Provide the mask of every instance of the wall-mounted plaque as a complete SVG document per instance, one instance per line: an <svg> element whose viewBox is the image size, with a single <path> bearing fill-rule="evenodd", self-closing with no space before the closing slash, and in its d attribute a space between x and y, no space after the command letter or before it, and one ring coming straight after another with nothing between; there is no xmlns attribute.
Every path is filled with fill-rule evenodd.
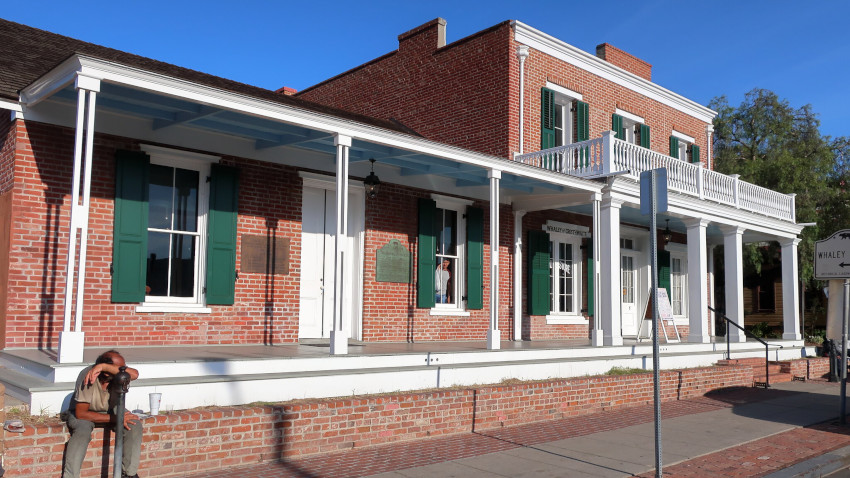
<svg viewBox="0 0 850 478"><path fill-rule="evenodd" d="M241 242L241 260L240 271L247 273L269 273L279 275L285 275L289 273L289 253L290 239L285 237L243 234Z"/></svg>
<svg viewBox="0 0 850 478"><path fill-rule="evenodd" d="M376 271L376 282L382 282L411 283L411 254L403 244L397 239L393 239L377 250Z"/></svg>

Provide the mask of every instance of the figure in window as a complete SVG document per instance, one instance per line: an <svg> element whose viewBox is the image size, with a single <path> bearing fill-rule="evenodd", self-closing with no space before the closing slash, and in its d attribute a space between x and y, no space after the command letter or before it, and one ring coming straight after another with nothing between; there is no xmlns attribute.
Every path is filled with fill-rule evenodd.
<svg viewBox="0 0 850 478"><path fill-rule="evenodd" d="M446 258L441 261L435 272L435 302L439 304L446 304L451 302L450 285L451 277L450 260Z"/></svg>

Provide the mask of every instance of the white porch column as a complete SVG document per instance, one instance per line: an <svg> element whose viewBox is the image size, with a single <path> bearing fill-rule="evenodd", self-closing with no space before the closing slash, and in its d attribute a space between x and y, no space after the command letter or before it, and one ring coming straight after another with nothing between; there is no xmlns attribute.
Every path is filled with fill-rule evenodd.
<svg viewBox="0 0 850 478"><path fill-rule="evenodd" d="M727 226L721 228L724 238L724 263L726 316L743 328L744 322L742 238L745 229L740 227ZM728 326L727 331L732 342L745 342L745 336L743 332L733 326Z"/></svg>
<svg viewBox="0 0 850 478"><path fill-rule="evenodd" d="M707 255L709 282L709 306L716 310L715 285L715 277L714 254L715 244L708 244ZM713 312L709 314L710 332L710 336L712 337L716 336L716 316Z"/></svg>
<svg viewBox="0 0 850 478"><path fill-rule="evenodd" d="M71 196L70 227L66 271L63 325L63 331L60 333L58 363L81 363L83 359L84 343L83 318L87 244L91 183L94 127L96 96L100 86L100 80L78 74L74 83L78 93L75 133L74 163ZM79 258L76 252L78 237L80 245ZM82 182L82 203L80 199L81 193L80 186ZM71 326L73 317L73 332Z"/></svg>
<svg viewBox="0 0 850 478"><path fill-rule="evenodd" d="M695 343L710 343L708 314L707 263L706 238L706 229L709 221L698 219L685 220L687 232L688 280L688 292L689 298L688 303L689 329L688 342Z"/></svg>
<svg viewBox="0 0 850 478"><path fill-rule="evenodd" d="M499 350L501 338L498 322L499 312L499 194L499 186L501 175L501 171L497 170L491 170L487 173L490 180L490 302L490 324L487 336L487 346L488 350Z"/></svg>
<svg viewBox="0 0 850 478"><path fill-rule="evenodd" d="M348 185L349 151L352 141L350 137L337 134L334 139L336 150L336 233L335 237L334 300L333 326L330 338L330 354L335 355L347 354L348 346L348 337L343 325L348 312L344 308L346 292L343 288L347 285L343 278L346 272L344 268L346 263L345 258L348 252L346 246L348 215Z"/></svg>
<svg viewBox="0 0 850 478"><path fill-rule="evenodd" d="M591 342L592 346L603 346L603 331L601 321L602 314L601 309L601 304L600 261L602 243L600 222L601 218L600 209L602 194L593 194L591 198L593 210L592 213L592 256L588 258L588 262L592 263L594 272L592 277L590 286L594 292L593 297L593 308L594 312L593 321L593 328L591 334Z"/></svg>
<svg viewBox="0 0 850 478"><path fill-rule="evenodd" d="M713 161L712 152L712 145L713 147L712 135L714 131L714 128L712 124L707 124L705 128L706 132L707 139L707 143L706 168L708 169L712 169L712 159Z"/></svg>
<svg viewBox="0 0 850 478"><path fill-rule="evenodd" d="M798 289L798 260L797 247L801 240L797 238L780 239L781 251L782 277L783 305L783 340L801 340L800 327Z"/></svg>
<svg viewBox="0 0 850 478"><path fill-rule="evenodd" d="M604 346L618 346L623 344L621 325L621 307L622 293L620 284L621 280L620 261L620 209L623 202L606 196L602 201L600 217L601 221L600 256L600 277L606 278L600 281L601 309L600 319Z"/></svg>
<svg viewBox="0 0 850 478"><path fill-rule="evenodd" d="M524 74L524 63L529 55L529 47L525 45L519 45L517 48L517 55L519 62L519 141L518 154L523 154L524 150L524 85L525 81Z"/></svg>
<svg viewBox="0 0 850 478"><path fill-rule="evenodd" d="M514 210L514 272L513 283L514 305L514 330L512 340L517 341L522 340L521 330L522 324L522 292L523 288L522 277L522 260L523 256L522 241L522 220L526 212L522 210Z"/></svg>

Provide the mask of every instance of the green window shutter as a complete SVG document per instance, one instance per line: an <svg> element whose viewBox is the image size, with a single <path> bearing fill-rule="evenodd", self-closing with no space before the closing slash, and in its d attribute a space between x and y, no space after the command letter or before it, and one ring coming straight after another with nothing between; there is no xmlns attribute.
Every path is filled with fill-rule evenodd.
<svg viewBox="0 0 850 478"><path fill-rule="evenodd" d="M657 258L658 264L658 288L665 288L669 298L671 293L671 264L670 253L669 251L659 250Z"/></svg>
<svg viewBox="0 0 850 478"><path fill-rule="evenodd" d="M528 230L528 264L527 291L528 311L529 315L548 315L550 311L550 289L549 264L550 260L549 245L549 234L544 231Z"/></svg>
<svg viewBox="0 0 850 478"><path fill-rule="evenodd" d="M546 88L542 88L541 93L541 149L546 149L555 147L555 111L554 92Z"/></svg>
<svg viewBox="0 0 850 478"><path fill-rule="evenodd" d="M692 149L691 162L694 163L700 163L700 147L696 145L692 145Z"/></svg>
<svg viewBox="0 0 850 478"><path fill-rule="evenodd" d="M669 152L670 156L674 158L679 159L679 149L678 138L673 136L669 136Z"/></svg>
<svg viewBox="0 0 850 478"><path fill-rule="evenodd" d="M112 302L143 302L145 295L146 275L149 178L149 156L143 152L127 151L117 151L116 156L116 175L115 192L111 298Z"/></svg>
<svg viewBox="0 0 850 478"><path fill-rule="evenodd" d="M484 243L483 239L484 233L484 213L482 208L469 207L467 210L467 309L483 309L483 284L484 262L483 251Z"/></svg>
<svg viewBox="0 0 850 478"><path fill-rule="evenodd" d="M419 228L417 254L417 308L432 308L435 304L435 282L436 260L436 237L434 226L436 211L436 202L426 198L420 198L418 202L418 214Z"/></svg>
<svg viewBox="0 0 850 478"><path fill-rule="evenodd" d="M623 129L623 120L622 116L616 114L612 114L612 129L615 133L615 137L618 139L625 139L625 133Z"/></svg>
<svg viewBox="0 0 850 478"><path fill-rule="evenodd" d="M237 216L238 194L238 169L217 164L212 164L211 168L206 280L206 304L211 305L232 305L235 300Z"/></svg>
<svg viewBox="0 0 850 478"><path fill-rule="evenodd" d="M586 249L587 253L586 267L587 273L587 316L594 316L595 291L594 288L594 271L593 248L592 239L587 241Z"/></svg>
<svg viewBox="0 0 850 478"><path fill-rule="evenodd" d="M589 140L589 107L588 103L580 101L576 101L576 116L575 114L577 129L577 134L576 141L579 142Z"/></svg>
<svg viewBox="0 0 850 478"><path fill-rule="evenodd" d="M650 128L648 125L642 124L640 126L640 146L651 150L650 132Z"/></svg>

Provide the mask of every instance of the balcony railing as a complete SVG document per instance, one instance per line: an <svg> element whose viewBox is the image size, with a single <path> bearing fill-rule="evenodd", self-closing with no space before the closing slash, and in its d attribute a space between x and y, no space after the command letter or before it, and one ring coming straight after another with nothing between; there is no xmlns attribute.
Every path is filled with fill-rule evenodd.
<svg viewBox="0 0 850 478"><path fill-rule="evenodd" d="M795 196L777 192L740 180L737 175L729 176L614 138L614 132L606 132L602 137L586 141L516 156L516 161L571 176L588 177L623 172L625 176L638 180L641 172L663 167L667 169L668 190L790 222L795 222Z"/></svg>

